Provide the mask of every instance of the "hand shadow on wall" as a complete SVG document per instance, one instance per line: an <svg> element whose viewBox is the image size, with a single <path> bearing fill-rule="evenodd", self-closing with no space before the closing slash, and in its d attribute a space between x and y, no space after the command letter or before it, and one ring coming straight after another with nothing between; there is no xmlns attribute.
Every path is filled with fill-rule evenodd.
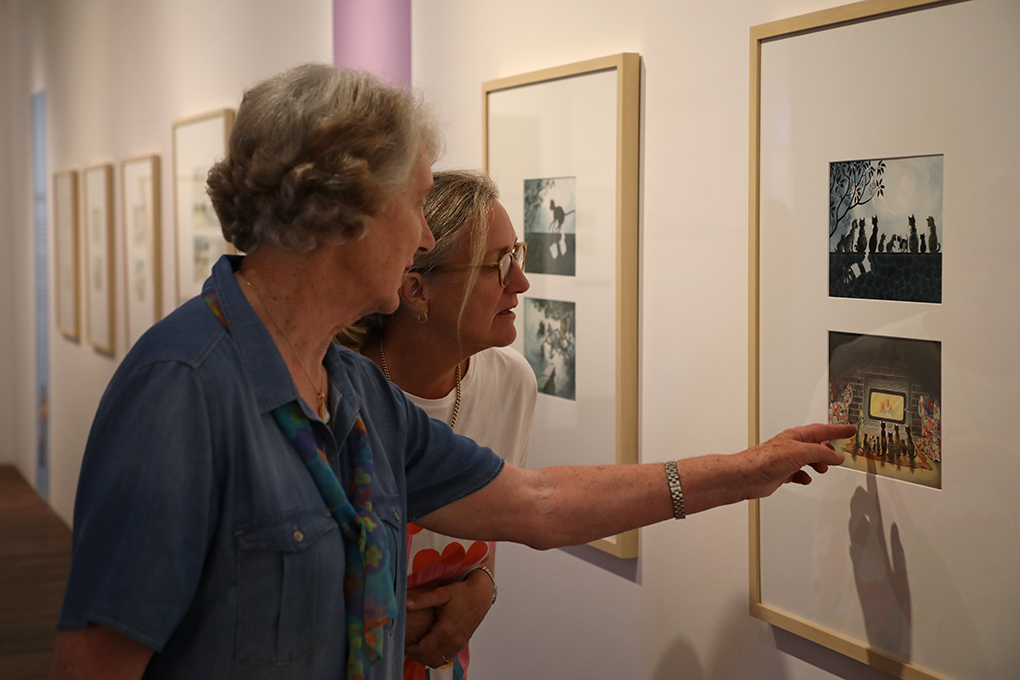
<svg viewBox="0 0 1020 680"><path fill-rule="evenodd" d="M889 543L887 544L876 480L870 473L867 477L867 490L860 487L856 489L850 503L851 516L849 522L850 553L856 587L860 601L869 646L907 662L911 661L912 645L912 622L911 601L905 556L897 524L891 526Z"/></svg>

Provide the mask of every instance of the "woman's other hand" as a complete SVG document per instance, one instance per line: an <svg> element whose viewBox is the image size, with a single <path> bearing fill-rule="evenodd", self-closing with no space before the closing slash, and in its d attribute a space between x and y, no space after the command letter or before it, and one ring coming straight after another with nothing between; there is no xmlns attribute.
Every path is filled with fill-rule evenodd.
<svg viewBox="0 0 1020 680"><path fill-rule="evenodd" d="M437 618L437 613L435 607L411 607L412 602L417 602L419 597L433 590L430 586L423 586L418 588L408 589L407 598L408 605L405 626L405 652L407 647L417 644L433 627Z"/></svg>
<svg viewBox="0 0 1020 680"><path fill-rule="evenodd" d="M414 589L408 592L408 608L407 640L405 646L405 656L434 669L443 666L467 645L469 640L488 612L492 604L493 584L486 574L477 569L468 574L467 579L430 590L423 588ZM420 636L413 642L411 635L412 615L418 626L423 612L430 612L434 623L424 636Z"/></svg>

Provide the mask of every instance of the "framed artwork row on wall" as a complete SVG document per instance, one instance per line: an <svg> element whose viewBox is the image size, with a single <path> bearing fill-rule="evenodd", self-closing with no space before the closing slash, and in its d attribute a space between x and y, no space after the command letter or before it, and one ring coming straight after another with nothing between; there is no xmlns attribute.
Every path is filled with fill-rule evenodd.
<svg viewBox="0 0 1020 680"><path fill-rule="evenodd" d="M116 229L113 164L97 164L81 170L67 169L53 174L54 235L55 323L63 337L76 342L81 341L81 310L84 297L86 339L98 352L112 357L116 354L117 298L115 281L121 281L120 298L123 302L125 350L130 348L150 326L163 317L163 278L161 162L158 153L127 158L120 162L122 274L118 279L115 264ZM197 294L212 265L222 252L234 252L224 240L205 189L205 178L212 165L222 157L234 110L222 109L176 122L173 127L174 154L175 236L177 265L175 269L177 304Z"/></svg>

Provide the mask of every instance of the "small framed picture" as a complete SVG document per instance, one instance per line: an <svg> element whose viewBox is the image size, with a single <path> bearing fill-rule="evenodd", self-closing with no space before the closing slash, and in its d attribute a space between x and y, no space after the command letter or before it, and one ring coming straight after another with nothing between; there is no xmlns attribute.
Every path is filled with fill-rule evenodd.
<svg viewBox="0 0 1020 680"><path fill-rule="evenodd" d="M126 159L121 163L123 216L125 326L127 337L127 348L131 347L150 326L161 318L162 297L161 272L161 213L160 190L160 157L155 154Z"/></svg>
<svg viewBox="0 0 1020 680"><path fill-rule="evenodd" d="M500 188L501 201L528 248L525 268L531 287L520 303L515 347L524 354L535 373L539 392L529 460L533 466L631 464L638 461L638 165L641 57L637 54L619 54L484 83L485 168ZM595 541L591 545L623 559L638 557L637 531L629 531Z"/></svg>
<svg viewBox="0 0 1020 680"><path fill-rule="evenodd" d="M78 172L74 170L65 170L54 174L54 225L56 325L61 334L69 340L80 341L80 288L79 265L79 191Z"/></svg>
<svg viewBox="0 0 1020 680"><path fill-rule="evenodd" d="M83 173L84 178L83 205L86 235L85 262L88 342L98 351L111 356L115 355L114 256L114 227L112 210L113 200L113 164L100 164L85 169Z"/></svg>
<svg viewBox="0 0 1020 680"><path fill-rule="evenodd" d="M178 305L199 293L213 266L221 255L234 251L223 237L220 225L206 190L206 181L209 170L219 160L224 157L226 144L234 117L233 109L222 109L175 122L173 126L173 172L176 262L176 300Z"/></svg>

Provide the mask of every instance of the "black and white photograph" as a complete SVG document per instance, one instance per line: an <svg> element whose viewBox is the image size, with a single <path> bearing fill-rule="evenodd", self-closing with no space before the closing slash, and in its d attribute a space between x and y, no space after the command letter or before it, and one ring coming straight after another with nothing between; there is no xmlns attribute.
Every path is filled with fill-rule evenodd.
<svg viewBox="0 0 1020 680"><path fill-rule="evenodd" d="M829 422L857 425L856 437L850 439L834 441L833 445L848 455L842 466L935 488L942 489L941 402L941 342L934 341L837 332L829 332Z"/></svg>
<svg viewBox="0 0 1020 680"><path fill-rule="evenodd" d="M942 303L943 206L943 155L931 155L892 159L830 162L829 225L829 293L831 297Z"/></svg>
<svg viewBox="0 0 1020 680"><path fill-rule="evenodd" d="M525 298L524 303L524 354L536 376L539 393L576 401L576 383L575 376L576 354L576 315L574 302Z"/></svg>
<svg viewBox="0 0 1020 680"><path fill-rule="evenodd" d="M524 225L525 239L529 245L528 259L524 268L527 273L574 276L576 267L576 177L571 177L524 179Z"/></svg>

